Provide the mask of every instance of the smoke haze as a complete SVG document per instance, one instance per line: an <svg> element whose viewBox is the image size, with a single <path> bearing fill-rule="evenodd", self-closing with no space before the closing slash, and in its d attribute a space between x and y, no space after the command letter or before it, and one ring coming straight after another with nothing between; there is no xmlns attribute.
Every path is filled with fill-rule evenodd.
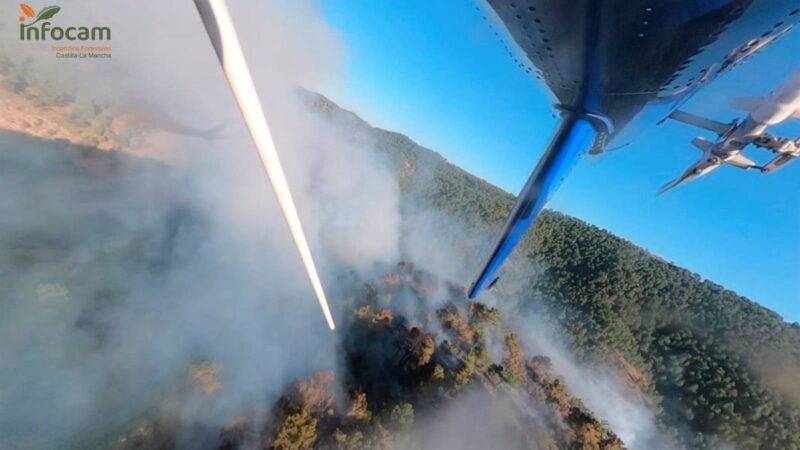
<svg viewBox="0 0 800 450"><path fill-rule="evenodd" d="M148 152L165 164L145 163L124 154L100 154L59 141L48 142L9 133L2 134L2 211L2 289L4 313L0 319L0 447L58 448L99 437L130 420L163 408L182 410L188 420L214 425L252 403L270 403L287 382L333 364L337 336L326 329L289 235L194 8L182 3L81 2L64 7L60 20L100 22L113 28L114 61L57 61L42 44L10 40L4 51L29 57L34 74L59 74L46 79L104 104L134 110L147 119ZM237 1L233 7L247 53L325 283L345 269L368 270L372 263L397 259L397 190L391 175L375 156L349 143L304 108L295 91L295 84L312 88L341 76L342 44L309 3ZM221 363L222 397L189 399L170 406L170 389L194 361L208 359ZM219 126L223 127L209 139L184 132Z"/></svg>

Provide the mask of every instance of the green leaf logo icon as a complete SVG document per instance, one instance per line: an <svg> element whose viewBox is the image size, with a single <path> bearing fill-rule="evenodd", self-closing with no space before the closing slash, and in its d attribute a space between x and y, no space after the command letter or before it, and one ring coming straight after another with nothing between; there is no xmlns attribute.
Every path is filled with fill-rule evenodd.
<svg viewBox="0 0 800 450"><path fill-rule="evenodd" d="M40 11L33 22L24 26L28 27L35 24L39 22L39 21L51 19L54 16L62 9L58 6L48 6ZM20 6L25 14L32 18L34 10L27 5L21 4Z"/></svg>
<svg viewBox="0 0 800 450"><path fill-rule="evenodd" d="M62 9L58 6L48 6L40 11L36 18L37 22L41 20L47 20L53 17Z"/></svg>

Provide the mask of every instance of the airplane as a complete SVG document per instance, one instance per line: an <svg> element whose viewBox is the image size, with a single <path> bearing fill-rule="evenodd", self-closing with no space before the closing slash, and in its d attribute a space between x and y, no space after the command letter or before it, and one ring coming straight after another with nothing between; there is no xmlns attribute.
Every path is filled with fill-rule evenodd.
<svg viewBox="0 0 800 450"><path fill-rule="evenodd" d="M800 21L800 3L796 0L572 0L488 0L487 14L505 38L513 42L508 51L518 67L543 82L549 89L561 114L561 123L521 191L495 245L468 292L469 299L476 298L483 289L498 284L497 272L571 169L583 153L602 154L611 146L618 148L630 143L628 130L657 123L674 112L695 93L720 75L743 63L787 33ZM750 164L738 157L730 157L728 164ZM709 146L698 139L694 145Z"/></svg>
<svg viewBox="0 0 800 450"><path fill-rule="evenodd" d="M744 62L793 28L800 18L800 4L795 0L485 0L483 8L505 38L513 44L508 47L515 65L545 84L554 98L561 115L561 123L522 190L494 248L468 293L474 299L484 288L497 283L496 273L541 211L570 169L584 152L603 153L609 143L626 142L625 128L636 122L655 122L678 109L684 101L719 75ZM334 323L274 143L225 0L194 0L195 4L263 164L329 327L334 330Z"/></svg>
<svg viewBox="0 0 800 450"><path fill-rule="evenodd" d="M760 169L757 163L742 154L746 146L756 138L757 134L750 134L746 128L739 128L736 123L727 125L706 119L681 111L675 111L668 118L717 132L721 141L714 143L702 137L695 137L690 143L703 152L702 157L685 171L681 176L661 187L657 194L662 194L689 181L706 175L725 164L745 170L752 169Z"/></svg>
<svg viewBox="0 0 800 450"><path fill-rule="evenodd" d="M757 169L764 173L774 172L800 156L800 138L794 140L770 135L765 131L771 126L777 125L791 119L800 120L800 69L797 69L787 80L767 96L760 98L738 98L733 101L732 107L750 113L743 121L726 124L677 110L667 118L718 133L719 141L712 143L701 137L696 138L691 142L703 152L703 156L678 178L662 187L659 193L665 192L686 182L703 176L726 164L745 169ZM750 145L771 151L777 155L768 163L761 167L741 153Z"/></svg>

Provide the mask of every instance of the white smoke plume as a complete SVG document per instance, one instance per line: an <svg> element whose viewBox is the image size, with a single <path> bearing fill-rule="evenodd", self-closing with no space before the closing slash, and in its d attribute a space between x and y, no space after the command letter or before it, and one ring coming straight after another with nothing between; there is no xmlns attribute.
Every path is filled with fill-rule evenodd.
<svg viewBox="0 0 800 450"><path fill-rule="evenodd" d="M416 420L418 424L414 432L404 438L411 442L411 447L402 437L397 444L401 448L418 448L428 450L480 450L496 448L509 449L522 448L536 450L549 448L543 438L541 443L537 439L537 433L545 433L553 426L547 414L531 409L526 409L525 414L519 414L519 409L524 407L514 400L515 392L501 392L493 394L479 390L472 390L441 410L437 410L434 417L423 415Z"/></svg>
<svg viewBox="0 0 800 450"><path fill-rule="evenodd" d="M7 40L3 50L12 60L27 60L39 78L93 100L151 118L147 154L161 161L144 162L124 154L100 154L59 141L46 141L10 133L2 133L0 246L3 312L0 322L0 446L4 448L57 448L98 442L127 424L162 408L193 361L208 359L221 364L219 396L188 400L183 414L218 431L224 420L252 404L269 404L287 383L319 369L335 367L336 335L327 330L297 255L192 2L75 2L63 6L58 19L66 23L90 22L112 27L112 60L57 61L44 43ZM347 138L312 116L295 90L298 85L311 89L343 79L343 45L310 2L262 2L243 0L231 2L237 24L323 278L330 286L342 270L368 271L372 264L397 260L399 215L397 188L390 173L376 156L347 142ZM335 288L330 294L335 311Z"/></svg>
<svg viewBox="0 0 800 450"><path fill-rule="evenodd" d="M559 342L558 333L535 319L528 318L517 322L515 328L526 351L531 354L547 355L551 360L554 373L562 377L572 395L579 399L602 421L606 423L623 441L629 449L637 450L669 448L656 423L654 414L641 396L635 394L623 385L606 367L592 367L576 362L564 345Z"/></svg>

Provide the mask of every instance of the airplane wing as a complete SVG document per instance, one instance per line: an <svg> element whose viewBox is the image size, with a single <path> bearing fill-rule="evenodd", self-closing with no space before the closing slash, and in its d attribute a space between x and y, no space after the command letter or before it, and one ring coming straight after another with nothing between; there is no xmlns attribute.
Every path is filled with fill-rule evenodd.
<svg viewBox="0 0 800 450"><path fill-rule="evenodd" d="M711 131L720 136L727 134L734 126L734 124L727 124L703 117L682 111L676 110L668 116L670 119L674 120Z"/></svg>
<svg viewBox="0 0 800 450"><path fill-rule="evenodd" d="M666 184L658 191L658 196L676 187L694 179L704 176L720 167L723 164L728 164L743 169L748 169L760 167L756 163L740 153L723 159L717 157L709 158L705 154L703 158L696 162L679 177ZM701 149L708 145L713 145L713 144L701 138L696 138L693 142L694 145Z"/></svg>
<svg viewBox="0 0 800 450"><path fill-rule="evenodd" d="M516 203L502 230L497 242L489 258L484 265L478 277L469 289L469 298L475 298L484 287L491 287L497 280L495 274L541 211L552 193L556 190L563 178L579 157L582 151L590 146L598 134L596 127L591 121L572 114L568 114L517 198Z"/></svg>
<svg viewBox="0 0 800 450"><path fill-rule="evenodd" d="M731 165L738 168L745 169L749 169L758 167L758 165L752 160L748 158L740 153L730 157L724 160L724 163Z"/></svg>
<svg viewBox="0 0 800 450"><path fill-rule="evenodd" d="M335 328L334 322L294 203L272 136L243 52L239 42L238 36L225 0L195 0L195 4L217 55L265 170L284 216L325 318L331 331Z"/></svg>
<svg viewBox="0 0 800 450"><path fill-rule="evenodd" d="M692 169L690 169L685 172L679 177L667 183L660 188L657 194L658 195L664 194L668 191L673 189L678 186L696 177L694 174Z"/></svg>
<svg viewBox="0 0 800 450"><path fill-rule="evenodd" d="M702 176L714 170L719 167L720 163L710 162L703 158L688 169L679 177L661 187L657 194L660 195L678 186Z"/></svg>
<svg viewBox="0 0 800 450"><path fill-rule="evenodd" d="M762 168L762 172L766 173L770 173L775 171L783 167L797 157L791 154L780 154L774 158Z"/></svg>
<svg viewBox="0 0 800 450"><path fill-rule="evenodd" d="M715 144L711 142L702 137L694 137L691 142L693 146L705 153L711 150L714 145Z"/></svg>

